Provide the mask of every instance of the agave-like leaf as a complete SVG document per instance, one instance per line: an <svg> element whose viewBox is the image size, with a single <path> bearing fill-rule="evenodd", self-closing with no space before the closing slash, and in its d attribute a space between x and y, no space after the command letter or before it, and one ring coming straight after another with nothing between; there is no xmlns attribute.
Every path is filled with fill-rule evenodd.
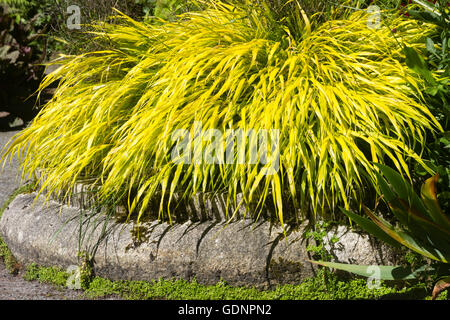
<svg viewBox="0 0 450 320"><path fill-rule="evenodd" d="M450 219L447 214L444 213L440 207L436 194L437 194L436 185L439 178L438 173L432 177L427 179L424 183L421 188L421 196L425 205L428 209L430 215L434 222L440 225L447 230L450 230Z"/></svg>
<svg viewBox="0 0 450 320"><path fill-rule="evenodd" d="M445 262L450 259L450 229L446 225L446 217L439 207L436 196L436 188L437 176L428 179L422 187L422 196L423 200L417 196L410 184L396 171L382 164L374 164L378 167L385 178L378 173L376 173L378 183L382 194L387 202L392 212L400 223L404 230L396 229L384 220L378 217L371 211L367 207L363 206L364 210L373 222L393 239L415 251L435 260ZM380 239L387 240L384 235L372 227L367 231L376 230ZM353 216L358 220L358 216Z"/></svg>
<svg viewBox="0 0 450 320"><path fill-rule="evenodd" d="M377 238L395 247L400 247L400 243L391 237L385 232L376 224L372 221L366 218L353 213L351 211L341 208L341 211L345 214L352 220L354 221L362 228L367 232L371 234Z"/></svg>
<svg viewBox="0 0 450 320"><path fill-rule="evenodd" d="M374 279L387 280L405 280L416 279L420 274L433 272L434 270L431 266L424 266L416 270L411 270L411 268L398 266L389 266L367 265L357 265L342 263L330 262L318 261L314 261L308 260L309 262L321 265L327 267L341 270L353 273L359 275L367 277L373 277Z"/></svg>
<svg viewBox="0 0 450 320"><path fill-rule="evenodd" d="M388 204L391 210L405 229L409 229L416 238L434 245L442 250L450 252L450 229L447 229L435 223L429 218L421 214L416 210L408 205L405 201L398 198L396 202L392 201Z"/></svg>
<svg viewBox="0 0 450 320"><path fill-rule="evenodd" d="M448 263L449 257L445 254L441 253L439 249L433 246L428 245L417 241L415 237L406 230L396 230L393 226L383 219L377 216L367 208L364 206L363 208L366 213L375 224L386 233L391 237L403 245L418 253L427 257L441 262Z"/></svg>
<svg viewBox="0 0 450 320"><path fill-rule="evenodd" d="M376 172L375 171L375 175L377 178L377 184L380 189L381 193L386 201L388 202L393 200L398 196L397 193L394 192L380 173Z"/></svg>
<svg viewBox="0 0 450 320"><path fill-rule="evenodd" d="M432 300L435 300L442 291L447 289L450 288L450 276L447 276L437 281L435 285L434 286L432 294Z"/></svg>
<svg viewBox="0 0 450 320"><path fill-rule="evenodd" d="M386 165L375 163L374 165L380 169L380 170L386 178L387 182L390 183L392 187L391 192L388 191L386 187L386 183L383 178L379 177L377 181L383 189L382 188L383 195L386 195L386 201L391 202L398 197L408 203L409 207L414 208L423 214L427 214L427 210L419 197L414 191L410 184L396 171ZM393 191L397 196L393 195Z"/></svg>

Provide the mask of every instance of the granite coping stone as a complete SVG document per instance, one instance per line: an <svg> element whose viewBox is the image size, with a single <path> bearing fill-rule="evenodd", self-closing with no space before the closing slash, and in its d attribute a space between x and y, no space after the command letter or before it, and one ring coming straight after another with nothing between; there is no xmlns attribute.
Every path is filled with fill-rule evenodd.
<svg viewBox="0 0 450 320"><path fill-rule="evenodd" d="M133 222L121 223L110 220L105 226L106 216L100 213L86 223L82 224L85 237L79 242L80 220L88 221L86 214L77 207L71 207L52 200L46 203L43 196L36 197L36 193L18 195L4 212L0 220L0 235L16 258L24 264L33 263L46 266L58 266L65 269L78 263L77 252L82 251L94 253L94 271L96 275L115 280L137 280L178 279L193 280L210 285L224 279L229 285L253 287L265 289L280 284L297 284L306 278L313 276L316 266L307 261L310 257L306 249L308 245L302 235L306 224L294 229L287 229L285 239L282 226L262 220L255 222L248 219L237 220L229 223L220 220L188 221L171 225L164 222L150 221L139 224L139 237L136 236L136 227ZM396 254L391 249L365 234L356 233L344 226L340 226L328 232L324 246L332 253L335 261L356 263L365 265L380 264L396 264ZM336 243L329 241L336 233L341 239Z"/></svg>

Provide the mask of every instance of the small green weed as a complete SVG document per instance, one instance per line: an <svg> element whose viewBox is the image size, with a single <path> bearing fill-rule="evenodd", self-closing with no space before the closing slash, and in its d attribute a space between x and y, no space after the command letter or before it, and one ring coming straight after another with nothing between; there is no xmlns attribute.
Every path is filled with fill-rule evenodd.
<svg viewBox="0 0 450 320"><path fill-rule="evenodd" d="M318 221L311 229L305 233L305 239L314 241L307 247L307 251L312 254L313 259L319 259L323 261L329 261L332 257L331 253L325 249L325 239L330 228L333 222L325 221ZM331 244L335 243L339 240L337 236L333 235L329 240Z"/></svg>

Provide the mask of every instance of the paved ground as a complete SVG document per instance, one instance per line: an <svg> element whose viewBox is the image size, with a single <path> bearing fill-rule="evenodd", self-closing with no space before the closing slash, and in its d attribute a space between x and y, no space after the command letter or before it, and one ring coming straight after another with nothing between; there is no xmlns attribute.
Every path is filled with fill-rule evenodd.
<svg viewBox="0 0 450 320"><path fill-rule="evenodd" d="M0 261L0 300L86 300L83 294L79 291L62 288L58 288L54 286L40 283L37 281L25 281L22 276L23 270L16 276L10 274L6 269L2 261ZM0 208L20 183L17 174L19 170L17 158L12 161L10 168L7 164L4 169L0 173ZM11 131L7 132L0 132L0 152L10 138L14 136L19 131ZM116 299L113 297L107 299Z"/></svg>

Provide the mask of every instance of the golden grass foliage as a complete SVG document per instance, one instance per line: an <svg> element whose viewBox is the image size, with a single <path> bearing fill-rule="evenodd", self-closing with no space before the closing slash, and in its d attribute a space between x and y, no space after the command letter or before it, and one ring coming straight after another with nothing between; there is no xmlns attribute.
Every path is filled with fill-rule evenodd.
<svg viewBox="0 0 450 320"><path fill-rule="evenodd" d="M79 180L97 187L100 200L118 196L128 200L129 209L143 215L153 197L161 197L160 217L171 218L168 209L173 193L182 191L186 197L201 192L227 192L230 199L235 201L237 192L243 194L244 203L263 203L271 196L276 207L279 220L283 222L283 209L289 201L305 217L311 212L320 212L319 208L332 208L360 200L366 186L377 182L371 161L383 163L389 158L398 170L409 175L407 159L422 163L419 154L427 131L441 129L425 105L419 104L421 82L405 66L399 42L418 49L429 27L395 16L379 29L368 29L366 13L359 12L319 25L312 24L303 16L301 36L293 35L281 23L276 31L268 18L256 7L235 7L215 0L215 5L201 11L184 14L178 21L160 24L140 23L120 14L115 23L97 26L97 36L110 43L110 49L63 58L63 66L48 76L41 85L41 90L57 79L61 79L57 92L30 126L18 135L8 147L6 155L22 154L25 179L38 169L42 174L42 187L54 193L70 190ZM172 131L181 128L192 130L194 121L201 121L204 129L280 129L280 169L277 174L265 176L260 173L261 166L254 164L195 164L175 165L170 159Z"/></svg>

